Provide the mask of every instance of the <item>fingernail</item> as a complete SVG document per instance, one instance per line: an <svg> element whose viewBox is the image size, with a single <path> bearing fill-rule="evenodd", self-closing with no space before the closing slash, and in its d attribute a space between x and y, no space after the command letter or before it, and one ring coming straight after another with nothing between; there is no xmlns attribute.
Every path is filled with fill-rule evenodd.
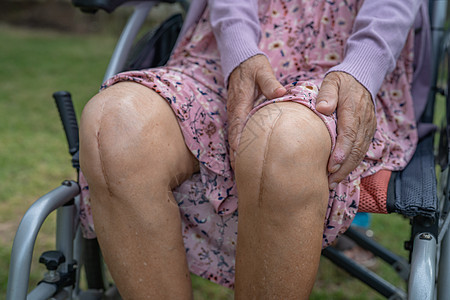
<svg viewBox="0 0 450 300"><path fill-rule="evenodd" d="M316 106L323 103L323 105L325 105L329 103L325 100L319 100L316 102Z"/></svg>
<svg viewBox="0 0 450 300"><path fill-rule="evenodd" d="M329 189L332 190L336 188L337 184L338 183L333 182L329 185Z"/></svg>
<svg viewBox="0 0 450 300"><path fill-rule="evenodd" d="M331 169L331 173L335 173L336 172L340 169L341 165L342 164L337 164L332 168Z"/></svg>
<svg viewBox="0 0 450 300"><path fill-rule="evenodd" d="M233 153L234 158L235 157L237 156L237 152L235 150Z"/></svg>
<svg viewBox="0 0 450 300"><path fill-rule="evenodd" d="M279 87L275 89L273 93L276 97L280 97L284 96L285 92L286 94L286 89L283 87Z"/></svg>

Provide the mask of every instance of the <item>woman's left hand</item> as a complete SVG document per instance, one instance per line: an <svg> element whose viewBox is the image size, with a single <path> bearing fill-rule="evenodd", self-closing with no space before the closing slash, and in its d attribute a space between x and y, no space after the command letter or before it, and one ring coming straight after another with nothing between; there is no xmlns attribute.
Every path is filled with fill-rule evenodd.
<svg viewBox="0 0 450 300"><path fill-rule="evenodd" d="M316 104L316 110L324 114L331 115L336 109L337 113L337 136L336 145L330 157L328 165L328 170L331 174L329 177L329 185L330 189L334 188L338 183L347 177L349 173L357 167L364 157L372 141L376 127L376 120L373 103L370 94L366 88L362 85L352 76L343 72L332 72L327 75L324 80L320 89Z"/></svg>

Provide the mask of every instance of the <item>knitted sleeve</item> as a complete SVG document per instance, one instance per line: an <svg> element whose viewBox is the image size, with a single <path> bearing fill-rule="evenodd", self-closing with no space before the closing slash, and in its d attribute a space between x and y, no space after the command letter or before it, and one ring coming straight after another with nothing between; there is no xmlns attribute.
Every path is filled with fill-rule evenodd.
<svg viewBox="0 0 450 300"><path fill-rule="evenodd" d="M363 85L370 92L375 104L376 95L381 86L385 76L395 68L396 61L402 50L406 41L409 31L412 27L421 2L421 0L365 0L355 20L353 31L347 42L343 62L332 68L327 72L340 71L345 72L351 75Z"/></svg>
<svg viewBox="0 0 450 300"><path fill-rule="evenodd" d="M259 50L258 45L261 34L258 16L258 0L209 0L208 4L210 9L210 18L212 27L220 54L222 69L225 81L225 86L227 86L228 78L231 72L242 62L255 55L264 53Z"/></svg>

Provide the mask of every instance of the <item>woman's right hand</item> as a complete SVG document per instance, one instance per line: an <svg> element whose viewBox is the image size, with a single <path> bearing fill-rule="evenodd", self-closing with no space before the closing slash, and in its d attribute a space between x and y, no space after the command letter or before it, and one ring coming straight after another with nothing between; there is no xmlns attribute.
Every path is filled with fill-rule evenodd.
<svg viewBox="0 0 450 300"><path fill-rule="evenodd" d="M245 122L254 105L254 102L261 93L268 99L273 99L281 97L286 94L286 90L275 77L273 70L267 58L263 55L255 55L242 63L234 69L229 78L228 85L227 113L228 115L228 139L230 147L230 157L231 165L233 169L241 135Z"/></svg>

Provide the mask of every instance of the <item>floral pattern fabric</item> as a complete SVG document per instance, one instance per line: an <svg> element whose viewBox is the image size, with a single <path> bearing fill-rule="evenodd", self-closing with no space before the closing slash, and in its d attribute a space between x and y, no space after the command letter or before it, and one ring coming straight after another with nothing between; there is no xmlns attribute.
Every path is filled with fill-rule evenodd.
<svg viewBox="0 0 450 300"><path fill-rule="evenodd" d="M179 206L182 219L182 232L190 269L193 273L228 287L233 287L238 215L238 198L234 176L229 160L227 135L226 90L221 70L219 53L209 21L209 14L207 8L199 22L186 33L166 66L152 69L121 73L105 82L103 88L121 81L133 81L144 85L160 94L170 105L176 115L187 145L200 163L200 171L172 191ZM262 35L259 46L269 59L277 77L289 92L279 99L269 100L261 98L256 101L252 113L269 104L273 112L277 112L276 103L282 101L292 101L308 107L323 120L328 129L333 147L336 140L336 115L328 116L318 113L315 109L315 102L322 81L328 69L340 62L344 56L345 44L352 30L353 21L362 2L358 0L336 1L306 0L289 1L275 0L261 0L259 4L259 16ZM395 70L387 76L376 99L377 130L365 158L353 172L330 193L326 217L324 221L323 246L327 246L348 228L357 211L360 193L359 185L361 178L375 173L380 170L399 170L405 166L414 152L417 141L417 135L410 89L412 77L412 54L413 38L411 34L398 60ZM95 237L90 207L87 183L81 178L82 189L81 214L85 237Z"/></svg>

